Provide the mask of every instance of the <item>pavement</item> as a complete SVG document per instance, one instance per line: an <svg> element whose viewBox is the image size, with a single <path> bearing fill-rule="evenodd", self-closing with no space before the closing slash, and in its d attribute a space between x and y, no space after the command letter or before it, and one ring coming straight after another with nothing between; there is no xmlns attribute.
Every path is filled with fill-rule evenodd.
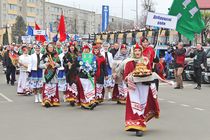
<svg viewBox="0 0 210 140"><path fill-rule="evenodd" d="M134 132L124 132L125 106L116 104L115 102L107 101L97 107L92 111L82 110L78 107L72 107L67 104L62 102L60 107L46 108L42 107L40 104L34 103L34 96L21 96L16 94L16 86L6 85L5 76L0 69L0 140L69 140L139 140L137 139L147 140L210 140L210 85L203 85L202 90L197 90L193 89L195 84L191 82L184 82L184 89L180 89L176 90L172 87L162 83L160 85L159 95L159 100L161 112L160 118L151 120L147 125L148 130L143 137L136 137ZM60 95L62 98L62 93Z"/></svg>

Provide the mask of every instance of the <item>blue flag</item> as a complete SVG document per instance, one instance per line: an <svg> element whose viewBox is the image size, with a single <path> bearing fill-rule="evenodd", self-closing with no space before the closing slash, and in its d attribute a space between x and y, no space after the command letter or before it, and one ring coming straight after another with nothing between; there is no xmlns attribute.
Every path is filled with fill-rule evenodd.
<svg viewBox="0 0 210 140"><path fill-rule="evenodd" d="M58 40L58 35L56 34L53 38L53 42L57 42Z"/></svg>
<svg viewBox="0 0 210 140"><path fill-rule="evenodd" d="M50 42L48 35L46 33L45 38L48 43Z"/></svg>
<svg viewBox="0 0 210 140"><path fill-rule="evenodd" d="M30 26L28 26L27 33L27 35L29 35L33 36L33 28Z"/></svg>
<svg viewBox="0 0 210 140"><path fill-rule="evenodd" d="M53 32L53 27L51 22L50 25L50 32Z"/></svg>

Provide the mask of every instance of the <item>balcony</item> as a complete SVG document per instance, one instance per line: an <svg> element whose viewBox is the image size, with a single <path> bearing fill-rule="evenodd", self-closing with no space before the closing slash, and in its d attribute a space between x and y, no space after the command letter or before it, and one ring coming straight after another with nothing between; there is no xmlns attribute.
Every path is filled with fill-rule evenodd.
<svg viewBox="0 0 210 140"><path fill-rule="evenodd" d="M27 3L27 7L31 7L36 8L38 6L34 3Z"/></svg>
<svg viewBox="0 0 210 140"><path fill-rule="evenodd" d="M18 15L17 14L17 10L8 10L8 14Z"/></svg>
<svg viewBox="0 0 210 140"><path fill-rule="evenodd" d="M16 5L18 2L18 0L7 0L8 4L12 4Z"/></svg>
<svg viewBox="0 0 210 140"><path fill-rule="evenodd" d="M14 19L10 19L12 20L8 20L7 23L11 25L15 24L16 22L16 20Z"/></svg>
<svg viewBox="0 0 210 140"><path fill-rule="evenodd" d="M27 16L30 17L35 17L38 16L34 13L27 13Z"/></svg>

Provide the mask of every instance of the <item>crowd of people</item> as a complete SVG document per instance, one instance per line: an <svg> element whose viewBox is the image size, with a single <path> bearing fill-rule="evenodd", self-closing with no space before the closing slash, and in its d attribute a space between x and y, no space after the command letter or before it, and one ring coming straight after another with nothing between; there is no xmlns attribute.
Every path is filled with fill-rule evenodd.
<svg viewBox="0 0 210 140"><path fill-rule="evenodd" d="M61 100L59 95L63 95L64 101L69 103L73 107L77 105L86 110L92 110L104 101L104 99L115 101L119 104L126 104L125 131L135 131L137 136L142 136L144 131L146 130L146 122L147 122L154 117L158 119L160 111L158 103L157 95L159 80L166 82L165 65L167 68L166 58L161 57L157 58L153 47L151 47L147 38L143 37L140 42L130 47L125 44L120 45L117 43L111 46L108 42L103 42L98 38L94 44L85 44L81 47L78 46L76 41L63 44L59 42L55 43L33 44L23 44L18 47L14 44L9 45L2 52L2 58L3 64L6 68L6 76L7 84L11 84L13 86L16 80L15 74L16 72L16 68L19 67L19 76L17 82L17 94L22 95L29 95L33 94L35 98L34 103L40 103L47 108L60 105ZM181 74L183 70L183 66L184 54L183 57L178 56L186 52L178 49L175 54L175 75L177 83L176 89L183 88L183 86ZM140 76L137 78L132 76L134 71L138 71ZM159 75L155 77L152 72L155 72ZM179 44L177 49L181 48L183 44ZM167 62L173 60L168 57ZM141 71L136 68L141 66ZM148 75L143 75L145 71Z"/></svg>

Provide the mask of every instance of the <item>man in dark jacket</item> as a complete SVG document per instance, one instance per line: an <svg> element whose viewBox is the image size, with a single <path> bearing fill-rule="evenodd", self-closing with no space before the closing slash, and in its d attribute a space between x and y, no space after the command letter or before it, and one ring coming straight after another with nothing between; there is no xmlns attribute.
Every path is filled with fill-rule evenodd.
<svg viewBox="0 0 210 140"><path fill-rule="evenodd" d="M193 53L189 54L191 55L189 56L193 58L194 57L193 65L194 69L195 80L197 84L198 85L194 88L200 90L201 88L202 71L203 69L204 71L207 67L207 60L206 53L202 47L201 44L197 44L196 49Z"/></svg>
<svg viewBox="0 0 210 140"><path fill-rule="evenodd" d="M185 55L186 51L184 47L183 49L183 43L181 42L179 43L178 44L177 48L174 52L174 74L176 82L176 86L175 89L183 89L183 83L182 74L184 69Z"/></svg>
<svg viewBox="0 0 210 140"><path fill-rule="evenodd" d="M13 64L11 59L13 59L10 57L14 57L12 58L17 59L18 57L18 56L14 50L14 45L8 46L9 47L9 51L8 49L4 54L3 61L3 63L6 68L6 75L7 83L8 85L10 81L11 83L11 84L13 87L15 80L16 66Z"/></svg>
<svg viewBox="0 0 210 140"><path fill-rule="evenodd" d="M118 51L119 49L119 45L120 44L116 43L114 44L114 48L110 50L111 55L112 53L113 59L114 57Z"/></svg>

